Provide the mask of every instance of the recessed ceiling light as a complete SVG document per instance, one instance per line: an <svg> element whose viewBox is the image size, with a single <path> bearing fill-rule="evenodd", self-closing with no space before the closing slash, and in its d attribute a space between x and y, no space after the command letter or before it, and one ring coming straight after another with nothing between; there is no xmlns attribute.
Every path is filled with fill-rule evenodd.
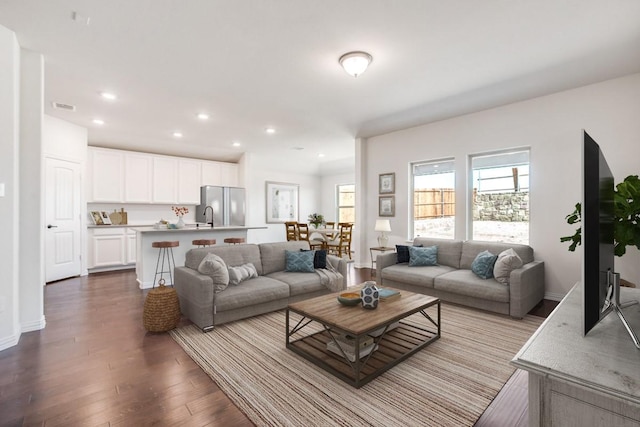
<svg viewBox="0 0 640 427"><path fill-rule="evenodd" d="M206 113L198 113L197 116L198 119L203 120L207 120L209 119L209 115Z"/></svg>
<svg viewBox="0 0 640 427"><path fill-rule="evenodd" d="M267 127L266 129L265 127L265 132L268 134L274 134L276 132L275 128L271 127Z"/></svg>
<svg viewBox="0 0 640 427"><path fill-rule="evenodd" d="M93 118L92 122L97 125L104 125L105 122L101 119L96 119L98 118L94 119Z"/></svg>
<svg viewBox="0 0 640 427"><path fill-rule="evenodd" d="M299 151L304 150L304 147L296 146L291 148L294 150Z"/></svg>
<svg viewBox="0 0 640 427"><path fill-rule="evenodd" d="M325 157L325 154L321 153L317 155L319 156L317 157L323 158L321 157Z"/></svg>
<svg viewBox="0 0 640 427"><path fill-rule="evenodd" d="M106 92L101 92L101 96L106 99L109 100L113 100L117 99L117 97L114 93Z"/></svg>
<svg viewBox="0 0 640 427"><path fill-rule="evenodd" d="M174 131L176 132L173 132L173 136L177 138L182 138L183 136L182 132L178 131Z"/></svg>
<svg viewBox="0 0 640 427"><path fill-rule="evenodd" d="M232 143L232 146L237 147L241 146L241 143L236 141Z"/></svg>

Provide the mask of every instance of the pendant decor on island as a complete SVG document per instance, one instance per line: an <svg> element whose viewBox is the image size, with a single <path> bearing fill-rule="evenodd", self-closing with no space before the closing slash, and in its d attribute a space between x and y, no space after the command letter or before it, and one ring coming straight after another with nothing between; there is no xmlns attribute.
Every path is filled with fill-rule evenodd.
<svg viewBox="0 0 640 427"><path fill-rule="evenodd" d="M379 301L379 292L376 286L376 282L372 281L366 281L363 288L361 290L361 296L362 304L363 308L369 309L373 309L377 308Z"/></svg>

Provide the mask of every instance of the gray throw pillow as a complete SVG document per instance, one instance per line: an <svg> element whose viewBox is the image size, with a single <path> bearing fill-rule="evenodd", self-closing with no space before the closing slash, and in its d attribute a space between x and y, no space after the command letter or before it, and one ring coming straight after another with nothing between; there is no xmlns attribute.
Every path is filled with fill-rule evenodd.
<svg viewBox="0 0 640 427"><path fill-rule="evenodd" d="M314 265L315 251L305 251L301 252L291 251L285 250L285 260L286 262L285 271L290 272L314 272Z"/></svg>
<svg viewBox="0 0 640 427"><path fill-rule="evenodd" d="M211 277L214 285L214 290L216 293L224 290L229 284L229 275L227 267L223 259L217 255L209 252L202 260L198 267L198 272Z"/></svg>
<svg viewBox="0 0 640 427"><path fill-rule="evenodd" d="M493 273L496 280L501 283L507 285L509 284L510 273L514 270L522 267L523 263L522 259L517 254L514 249L510 248L500 253L498 256L494 266Z"/></svg>
<svg viewBox="0 0 640 427"><path fill-rule="evenodd" d="M238 285L243 281L247 280L251 278L258 277L257 271L255 267L252 263L247 263L242 265L228 268L229 280L229 285Z"/></svg>

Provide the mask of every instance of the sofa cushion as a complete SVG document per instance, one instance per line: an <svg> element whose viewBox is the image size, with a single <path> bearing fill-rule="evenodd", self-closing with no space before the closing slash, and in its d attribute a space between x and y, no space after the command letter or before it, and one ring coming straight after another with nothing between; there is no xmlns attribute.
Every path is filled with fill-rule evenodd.
<svg viewBox="0 0 640 427"><path fill-rule="evenodd" d="M418 247L412 246L408 248L409 250L409 266L433 266L437 265L437 258L438 248L437 246L423 247Z"/></svg>
<svg viewBox="0 0 640 427"><path fill-rule="evenodd" d="M281 299L285 299L289 297L289 286L285 283L263 276L259 276L247 280L238 286L230 286L222 292L216 294L215 305L217 311L226 311L245 307L249 305L256 305Z"/></svg>
<svg viewBox="0 0 640 427"><path fill-rule="evenodd" d="M524 265L533 261L533 249L527 245L508 243L477 241L466 241L462 243L462 254L460 262L460 268L471 270L471 265L477 254L485 250L487 250L495 254L498 254L512 247L514 250L522 260Z"/></svg>
<svg viewBox="0 0 640 427"><path fill-rule="evenodd" d="M438 246L438 252L437 261L439 265L444 265L456 268L460 268L460 260L462 249L462 241L458 240L443 239L422 237L416 237L413 242L414 246L422 246L426 247L431 246Z"/></svg>
<svg viewBox="0 0 640 427"><path fill-rule="evenodd" d="M433 288L434 278L445 273L456 270L454 268L447 266L440 265L432 266L420 266L410 267L406 264L394 264L381 270L381 276L382 286L385 286L387 281L391 281L425 287L426 288Z"/></svg>
<svg viewBox="0 0 640 427"><path fill-rule="evenodd" d="M495 262L496 262L497 256L486 250L477 255L472 264L471 270L479 277L483 279L488 279L493 278L493 270Z"/></svg>
<svg viewBox="0 0 640 427"><path fill-rule="evenodd" d="M320 291L327 290L327 286L322 284L320 275L316 274L312 274L295 272L288 272L282 271L280 272L275 272L268 275L267 277L286 283L289 287L290 296L293 296Z"/></svg>
<svg viewBox="0 0 640 427"><path fill-rule="evenodd" d="M229 285L237 285L244 281L249 280L247 279L258 277L258 275L254 265L250 263L247 263L240 266L232 267L228 267L229 281Z"/></svg>
<svg viewBox="0 0 640 427"><path fill-rule="evenodd" d="M285 254L285 250L294 251L298 251L301 249L310 249L308 241L288 241L286 242L264 243L258 245L261 259L262 261L262 274L265 275L278 271L284 271L286 265Z"/></svg>
<svg viewBox="0 0 640 427"><path fill-rule="evenodd" d="M259 246L254 244L244 244L242 245L214 246L203 248L196 248L188 250L185 256L185 266L197 270L199 265L204 257L209 253L213 253L221 257L227 266L237 266L249 263L253 264L259 276L263 274L263 271ZM281 255L284 257L284 253ZM284 262L283 267L284 270Z"/></svg>
<svg viewBox="0 0 640 427"><path fill-rule="evenodd" d="M509 288L501 284L494 279L481 279L470 270L466 269L461 269L449 272L436 277L434 281L434 287L435 289L472 297L499 302L508 303L510 298Z"/></svg>
<svg viewBox="0 0 640 427"><path fill-rule="evenodd" d="M494 267L494 276L497 281L508 286L511 271L522 267L523 263L521 259L513 249L510 248L498 254Z"/></svg>
<svg viewBox="0 0 640 427"><path fill-rule="evenodd" d="M229 284L229 271L224 261L219 256L209 252L203 259L197 269L199 273L212 277L215 292L223 291Z"/></svg>
<svg viewBox="0 0 640 427"><path fill-rule="evenodd" d="M308 251L296 252L287 250L285 253L285 271L290 272L298 272L309 273L314 272L314 263L315 251Z"/></svg>

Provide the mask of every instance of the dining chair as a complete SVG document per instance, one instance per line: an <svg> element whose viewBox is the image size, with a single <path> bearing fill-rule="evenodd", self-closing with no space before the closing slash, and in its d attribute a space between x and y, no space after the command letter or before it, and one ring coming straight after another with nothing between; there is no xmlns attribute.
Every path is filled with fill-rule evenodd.
<svg viewBox="0 0 640 427"><path fill-rule="evenodd" d="M310 236L308 224L304 223L297 223L298 240L303 240L308 241L311 249L321 249L325 243L322 240L310 239Z"/></svg>
<svg viewBox="0 0 640 427"><path fill-rule="evenodd" d="M286 235L287 241L293 241L298 240L297 223L298 222L292 221L284 223L286 228Z"/></svg>
<svg viewBox="0 0 640 427"><path fill-rule="evenodd" d="M336 233L325 233L326 240L329 241L335 239L336 235ZM336 222L332 222L334 221L330 222L326 222L326 227L324 228L331 229L335 229L336 227Z"/></svg>
<svg viewBox="0 0 640 427"><path fill-rule="evenodd" d="M339 223L338 226L339 234L334 239L327 242L328 252L336 255L341 258L345 255L349 255L349 259L352 259L351 252L351 244L353 223Z"/></svg>

